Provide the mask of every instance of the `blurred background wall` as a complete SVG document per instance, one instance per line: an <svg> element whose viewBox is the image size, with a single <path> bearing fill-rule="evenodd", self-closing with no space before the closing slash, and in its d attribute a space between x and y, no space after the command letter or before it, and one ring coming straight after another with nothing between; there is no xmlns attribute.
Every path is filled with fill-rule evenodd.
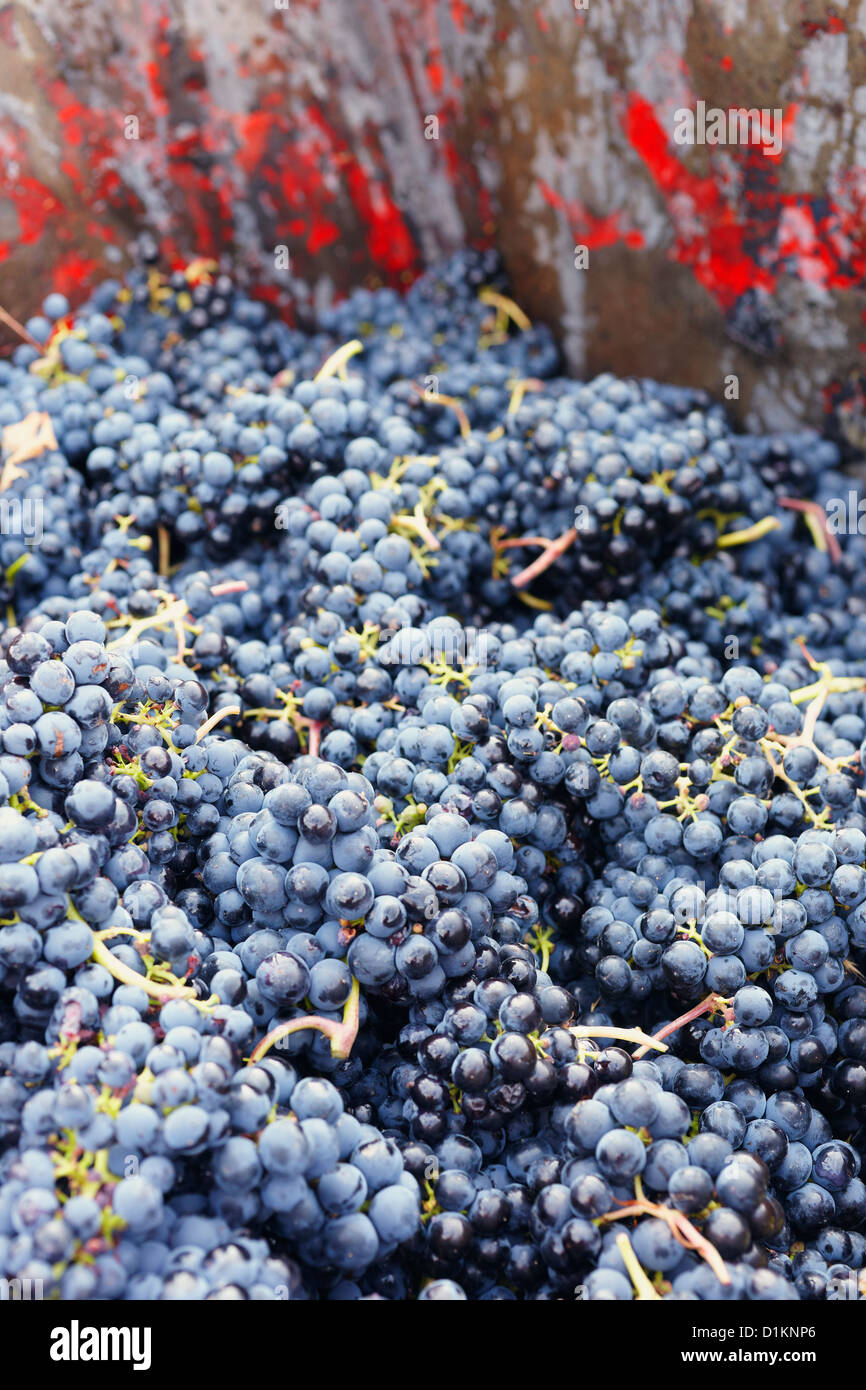
<svg viewBox="0 0 866 1390"><path fill-rule="evenodd" d="M580 374L609 369L704 386L749 425L780 429L798 421L823 422L858 448L866 441L866 0L326 0L29 0L0 6L0 305L25 318L52 287L79 301L95 278L123 269L135 234L149 229L170 258L219 254L291 313L359 284L407 284L423 265L466 242L499 245L521 307L555 326L572 368ZM676 112L702 101L712 108L764 108L779 115L782 146L676 144Z"/></svg>

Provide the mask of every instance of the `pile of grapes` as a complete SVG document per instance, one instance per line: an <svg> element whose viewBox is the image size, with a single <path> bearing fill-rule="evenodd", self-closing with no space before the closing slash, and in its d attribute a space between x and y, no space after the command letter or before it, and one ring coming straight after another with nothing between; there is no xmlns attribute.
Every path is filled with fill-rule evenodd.
<svg viewBox="0 0 866 1390"><path fill-rule="evenodd" d="M305 330L288 328L206 261L167 273L148 256L124 283L105 282L78 312L51 294L0 368L0 1272L63 1300L514 1299L822 1300L859 1287L866 1260L866 1186L860 1175L866 1130L866 540L827 519L860 502L833 444L814 434L742 435L704 394L643 380L565 378L550 334L525 320L489 255L466 252L421 277L407 294L358 291Z"/></svg>

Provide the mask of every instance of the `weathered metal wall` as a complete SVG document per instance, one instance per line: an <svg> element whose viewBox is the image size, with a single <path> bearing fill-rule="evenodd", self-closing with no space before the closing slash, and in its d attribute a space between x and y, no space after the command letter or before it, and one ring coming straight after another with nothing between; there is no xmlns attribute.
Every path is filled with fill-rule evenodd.
<svg viewBox="0 0 866 1390"><path fill-rule="evenodd" d="M293 294L325 297L359 283L406 283L424 263L468 240L495 240L502 249L523 307L557 325L572 366L581 373L607 368L700 384L728 398L744 420L774 427L820 416L830 406L851 439L866 433L861 370L866 343L866 0L531 0L74 0L66 5L32 0L0 7L0 302L21 316L33 311L49 285L80 297L89 280L124 263L135 231L153 229L170 254L226 253L278 300ZM700 100L715 108L758 107L783 112L783 145L775 156L753 146L678 146L674 112ZM275 247L289 247L291 270L275 268Z"/></svg>

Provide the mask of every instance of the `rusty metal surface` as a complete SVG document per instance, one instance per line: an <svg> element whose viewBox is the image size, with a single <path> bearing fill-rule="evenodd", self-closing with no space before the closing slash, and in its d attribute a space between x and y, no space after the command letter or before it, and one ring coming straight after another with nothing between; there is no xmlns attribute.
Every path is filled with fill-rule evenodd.
<svg viewBox="0 0 866 1390"><path fill-rule="evenodd" d="M502 249L519 302L557 327L570 364L579 374L607 368L701 385L727 399L745 423L775 428L835 410L836 422L856 444L866 432L861 371L866 343L866 0L539 0L145 0L76 0L64 6L33 0L0 7L0 303L25 317L52 286L79 300L93 279L124 267L135 231L151 228L170 258L219 253L280 303L326 299L359 283L406 284L425 263L465 242L494 241ZM782 147L677 145L675 112L701 101L713 108L759 107L783 113Z"/></svg>

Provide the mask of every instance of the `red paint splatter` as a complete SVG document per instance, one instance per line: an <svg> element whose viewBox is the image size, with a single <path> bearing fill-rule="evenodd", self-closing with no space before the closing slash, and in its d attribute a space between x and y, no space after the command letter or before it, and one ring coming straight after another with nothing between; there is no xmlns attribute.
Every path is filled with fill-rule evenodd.
<svg viewBox="0 0 866 1390"><path fill-rule="evenodd" d="M444 158L445 165L452 180L456 182L459 176L461 163L459 153L456 146L452 140L441 140L441 152Z"/></svg>
<svg viewBox="0 0 866 1390"><path fill-rule="evenodd" d="M606 216L595 216L578 199L565 199L543 181L539 181L539 189L548 204L566 214L573 236L590 250L599 249L622 242L632 248L641 248L644 244L643 235L635 229L621 227L619 211Z"/></svg>
<svg viewBox="0 0 866 1390"><path fill-rule="evenodd" d="M85 221L85 230L88 235L96 239L108 242L115 245L118 244L118 236L114 228L104 223L98 223L92 220Z"/></svg>
<svg viewBox="0 0 866 1390"><path fill-rule="evenodd" d="M57 109L56 114L57 118L64 127L67 143L74 147L80 146L82 139L82 131L78 118L84 109L77 103L72 103Z"/></svg>
<svg viewBox="0 0 866 1390"><path fill-rule="evenodd" d="M466 22L470 15L470 5L464 0L450 0L450 11L452 20L455 26L460 32L464 32L466 28Z"/></svg>
<svg viewBox="0 0 866 1390"><path fill-rule="evenodd" d="M82 187L81 175L78 167L69 160L62 160L59 167L61 171L72 184L76 192L80 192Z"/></svg>
<svg viewBox="0 0 866 1390"><path fill-rule="evenodd" d="M19 225L18 239L21 244L32 244L40 240L51 220L63 213L62 205L48 187L32 177L18 175L7 188L7 194L14 203Z"/></svg>
<svg viewBox="0 0 866 1390"><path fill-rule="evenodd" d="M836 13L832 13L818 21L807 20L801 21L801 27L805 37L811 38L821 33L838 33L846 31L846 24L844 19Z"/></svg>
<svg viewBox="0 0 866 1390"><path fill-rule="evenodd" d="M774 142L772 138L764 139L762 126L762 138L754 148L759 149L763 159L778 163L782 158L785 151L792 143L797 116L800 108L798 103L790 103L782 112L782 128L778 142L779 149L774 151L772 147Z"/></svg>
<svg viewBox="0 0 866 1390"><path fill-rule="evenodd" d="M122 182L116 168L128 158L129 144L123 138L123 117L114 110L102 110L86 105L78 100L62 80L53 80L43 86L52 103L61 126L64 149L78 152L68 162L77 161L78 179L67 173L77 192L85 188L88 204L93 208L107 201Z"/></svg>
<svg viewBox="0 0 866 1390"><path fill-rule="evenodd" d="M19 47L16 41L17 33L15 8L11 6L4 6L0 13L0 40L4 47L17 52Z"/></svg>
<svg viewBox="0 0 866 1390"><path fill-rule="evenodd" d="M746 213L735 211L712 176L704 178L691 174L671 149L668 137L649 102L635 94L631 97L623 120L629 141L648 167L666 201L674 234L673 258L691 267L695 276L723 309L729 310L744 291L754 287L773 293L781 275L788 274L821 288L839 290L861 287L866 275L866 171L853 171L837 185L835 199L805 194L778 195L775 176L765 160L766 147L760 145L737 152L745 168L745 180L740 202ZM797 112L795 105L784 112L782 150L787 146Z"/></svg>
<svg viewBox="0 0 866 1390"><path fill-rule="evenodd" d="M412 236L394 196L385 154L370 123L353 150L328 122L329 110L290 110L272 55L250 56L244 63L254 78L267 76L268 84L253 114L216 108L196 66L202 55L191 45L183 53L183 125L168 99L179 78L168 69L180 39L173 18L146 0L139 16L147 37L135 62L108 56L105 69L119 96L103 110L81 100L77 87L44 71L36 79L56 118L63 182L54 190L33 177L25 133L12 120L0 121L0 147L9 168L21 169L21 175L7 176L7 191L18 216L18 247L42 243L46 266L56 263L65 288L96 277L103 265L84 253L84 246L98 258L100 242L126 247L132 229L148 218L127 172L134 165L142 179L164 191L173 230L159 238L166 261L179 266L192 254L216 254L234 242L236 208L243 199L270 219L274 242L293 237L312 256L345 234L337 210L349 198L360 224L360 234L345 248L347 263L365 267L371 260L382 280L403 284L421 268ZM431 152L457 184L458 195L489 236L493 229L492 200L471 163L460 156L453 141L444 140ZM462 81L445 63L437 26L441 12L424 3L433 23L426 41L427 80L442 122L459 117L455 98ZM452 26L461 33L479 22L469 0L448 0ZM140 121L140 142L124 140L124 112L134 113ZM14 47L15 32L8 7L0 12L0 34ZM14 246L0 245L0 258L14 254Z"/></svg>
<svg viewBox="0 0 866 1390"><path fill-rule="evenodd" d="M93 281L94 276L100 269L100 263L95 259L71 250L57 257L52 268L52 282L55 289L71 298L77 298Z"/></svg>
<svg viewBox="0 0 866 1390"><path fill-rule="evenodd" d="M348 191L358 214L367 227L367 249L373 262L392 274L417 268L417 253L402 214L390 194L383 172L369 173L345 143L327 123L321 112L315 108L308 108L307 116L328 138L334 157L342 167Z"/></svg>
<svg viewBox="0 0 866 1390"><path fill-rule="evenodd" d="M162 83L159 64L155 62L150 62L145 65L145 72L147 77L151 95L153 109L159 115L166 115L169 110L169 103L167 95ZM166 56L161 51L161 46L157 49L161 57Z"/></svg>
<svg viewBox="0 0 866 1390"><path fill-rule="evenodd" d="M292 128L285 115L272 107L235 120L240 146L237 160L251 178L258 175L279 188L279 196L267 199L281 237L283 233L280 219L290 210L293 214L286 224L286 230L297 240L303 239L307 251L312 254L334 243L339 238L339 226L328 213L336 197L337 181L333 179L333 163L327 141L305 121L297 128Z"/></svg>
<svg viewBox="0 0 866 1390"><path fill-rule="evenodd" d="M625 117L625 129L629 141L649 169L666 199L675 237L673 256L682 263L690 266L697 279L724 309L731 308L739 296L752 287L772 289L772 276L744 251L744 229L725 200L712 177L702 178L690 173L671 150L667 134L660 124L650 103L635 93L629 99Z"/></svg>
<svg viewBox="0 0 866 1390"><path fill-rule="evenodd" d="M252 173L264 160L274 127L274 115L272 110L264 109L249 113L239 121L240 145L236 156L239 166L247 173Z"/></svg>
<svg viewBox="0 0 866 1390"><path fill-rule="evenodd" d="M797 274L798 278L826 289L843 290L862 288L866 274L866 186L862 180L849 179L837 192L839 201L791 194L781 200L777 244L781 271Z"/></svg>

